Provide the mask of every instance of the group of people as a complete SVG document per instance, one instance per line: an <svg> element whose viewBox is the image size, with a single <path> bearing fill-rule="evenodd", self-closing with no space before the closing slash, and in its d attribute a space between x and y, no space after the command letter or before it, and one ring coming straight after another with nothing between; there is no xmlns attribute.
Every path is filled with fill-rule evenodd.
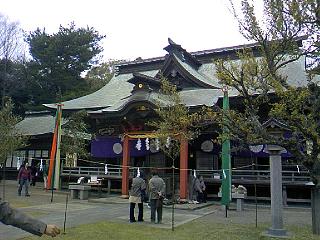
<svg viewBox="0 0 320 240"><path fill-rule="evenodd" d="M17 178L18 182L18 195L21 196L21 193L24 186L25 192L25 196L28 197L30 196L29 191L29 186L35 186L37 177L38 177L39 173L39 169L34 165L29 166L29 162L25 162L25 163L21 165ZM45 163L42 167L41 171L42 177L43 175L44 189L48 188L47 187L47 177L48 169L46 164Z"/></svg>
<svg viewBox="0 0 320 240"><path fill-rule="evenodd" d="M165 183L163 179L159 177L158 173L154 169L152 172L152 177L148 183L149 196L151 212L151 223L162 223L162 213L163 201L165 193ZM146 190L147 186L144 177L144 175L141 171L137 176L132 179L132 182L129 199L130 209L130 219L129 217L130 222L136 222L134 213L135 205L138 204L138 221L144 221L143 216L143 203L146 197ZM155 221L157 217L157 222Z"/></svg>
<svg viewBox="0 0 320 240"><path fill-rule="evenodd" d="M165 193L165 183L163 179L159 177L158 173L154 169L152 172L152 178L149 180L148 185L149 198L151 211L151 223L162 223L162 213L163 201ZM136 204L138 205L138 217L137 221L140 222L144 221L143 216L143 202L145 201L146 197L147 184L143 172L139 172L132 180L131 188L129 192L129 203L130 207L129 214L129 222L136 222L136 220L134 212ZM196 203L205 203L207 198L206 187L203 177L201 176L198 178L195 176L192 181L192 197ZM155 221L157 216L157 222Z"/></svg>
<svg viewBox="0 0 320 240"><path fill-rule="evenodd" d="M45 223L29 216L16 209L12 208L7 202L2 202L0 198L0 222L20 228L26 231L39 236L45 234L54 237L60 234L60 229L55 225ZM151 223L162 223L162 215L163 201L165 193L165 182L158 174L156 170L152 170L152 176L148 183L148 189L151 212ZM144 221L143 216L143 203L147 198L146 194L147 186L143 171L138 173L132 180L129 199L130 207L129 217L130 222L136 222L135 214L134 210L137 203L138 206L138 217L137 221L142 222ZM192 195L195 196L197 203L206 202L206 188L202 175L198 179L195 175L192 181ZM19 182L18 195L21 195L22 187L25 186L25 196L30 196L28 190L29 182L31 179L31 172L27 162L19 169L18 180ZM45 168L44 173L44 178L47 176ZM45 183L46 179L44 179Z"/></svg>

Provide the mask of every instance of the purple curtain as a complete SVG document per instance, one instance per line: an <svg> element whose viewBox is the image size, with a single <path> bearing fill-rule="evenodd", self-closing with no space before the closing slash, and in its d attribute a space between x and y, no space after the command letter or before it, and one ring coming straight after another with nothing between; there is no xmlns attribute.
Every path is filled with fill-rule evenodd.
<svg viewBox="0 0 320 240"><path fill-rule="evenodd" d="M110 137L108 138L104 137L104 138L100 137L95 139L91 141L91 153L93 157L107 158L111 158L122 157L123 153L122 149L121 152L117 153L117 150L119 150L119 145L120 143L123 150L123 143L120 138L114 138ZM145 139L141 139L141 147L140 152L136 147L136 146L138 139L134 139L129 141L130 147L130 156L136 157L139 156L144 156L150 153L150 151L146 150Z"/></svg>

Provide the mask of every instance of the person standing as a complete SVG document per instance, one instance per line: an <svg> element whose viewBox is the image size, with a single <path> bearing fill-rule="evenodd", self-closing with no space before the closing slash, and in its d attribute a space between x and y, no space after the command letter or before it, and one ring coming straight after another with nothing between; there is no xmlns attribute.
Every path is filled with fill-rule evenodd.
<svg viewBox="0 0 320 240"><path fill-rule="evenodd" d="M30 168L31 177L31 181L30 186L35 186L36 184L36 180L38 172L37 168L33 163Z"/></svg>
<svg viewBox="0 0 320 240"><path fill-rule="evenodd" d="M28 166L28 162L24 162L26 163L21 167L17 178L19 186L18 191L18 195L21 196L21 192L24 185L25 187L25 196L28 197L30 196L28 190L29 186L29 182L31 178L30 168L29 170Z"/></svg>
<svg viewBox="0 0 320 240"><path fill-rule="evenodd" d="M201 196L202 192L200 185L200 181L198 177L196 176L194 176L192 184L193 194L193 199L195 204L199 203L200 201Z"/></svg>
<svg viewBox="0 0 320 240"><path fill-rule="evenodd" d="M203 193L199 193L199 200L197 200L201 203L206 203L207 196L206 187L205 183L204 182L203 176L200 176L199 179L200 184L200 188L202 192Z"/></svg>
<svg viewBox="0 0 320 240"><path fill-rule="evenodd" d="M159 177L157 172L154 169L152 172L152 177L149 181L149 191L150 197L151 217L151 222L155 224L156 212L157 214L157 221L159 224L162 223L162 212L163 202L165 191L165 183L163 179Z"/></svg>
<svg viewBox="0 0 320 240"><path fill-rule="evenodd" d="M144 221L143 218L143 193L144 195L146 189L146 185L145 181L142 176L142 172L139 173L138 172L136 177L132 179L132 183L130 193L129 191L130 198L129 196L130 214L130 222L136 222L134 214L135 205L137 204L138 206L138 221L140 222Z"/></svg>
<svg viewBox="0 0 320 240"><path fill-rule="evenodd" d="M43 169L43 175L44 189L47 189L48 172L48 163L47 165L45 161L44 160Z"/></svg>

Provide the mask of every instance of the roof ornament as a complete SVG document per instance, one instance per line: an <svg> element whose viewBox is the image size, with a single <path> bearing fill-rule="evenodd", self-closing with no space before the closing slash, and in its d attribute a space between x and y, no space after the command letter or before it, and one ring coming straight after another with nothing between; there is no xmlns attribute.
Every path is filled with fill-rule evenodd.
<svg viewBox="0 0 320 240"><path fill-rule="evenodd" d="M168 43L171 45L177 45L169 36L168 41Z"/></svg>

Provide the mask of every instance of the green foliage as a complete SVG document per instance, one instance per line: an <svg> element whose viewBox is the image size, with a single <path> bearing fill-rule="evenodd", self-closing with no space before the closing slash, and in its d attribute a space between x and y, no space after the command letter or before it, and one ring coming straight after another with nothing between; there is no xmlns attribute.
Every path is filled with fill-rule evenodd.
<svg viewBox="0 0 320 240"><path fill-rule="evenodd" d="M61 149L64 156L75 154L79 157L86 157L88 154L88 141L92 138L87 132L87 125L85 121L87 114L85 111L74 112L68 119L67 117L67 122L63 126L62 131L63 133L61 143ZM69 166L71 164L67 163Z"/></svg>
<svg viewBox="0 0 320 240"><path fill-rule="evenodd" d="M157 129L157 134L160 141L160 149L168 156L173 160L179 156L180 152L180 140L183 139L189 140L197 137L198 133L198 128L200 127L200 123L204 121L209 113L212 113L212 111L206 112L206 109L196 112L190 112L189 110L182 101L178 91L177 92L176 86L172 84L166 79L162 79L161 83L162 83L161 89L158 100L156 112L159 117L158 121L150 122L147 124Z"/></svg>
<svg viewBox="0 0 320 240"><path fill-rule="evenodd" d="M216 74L221 83L237 90L244 99L243 109L234 109L224 113L228 120L223 122L220 118L221 125L229 128L231 138L245 145L267 143L277 143L285 147L310 169L312 176L320 175L320 140L319 122L320 87L313 81L311 73L309 82L305 86L295 87L290 85L286 75L281 74L281 69L302 56L314 56L320 54L315 45L319 43L313 37L319 35L319 1L306 0L302 1L289 0L283 1L264 0L264 10L263 21L258 21L254 6L249 0L242 0L242 14L240 16L233 7L234 14L237 18L242 33L248 40L257 42L259 46L256 54L248 50L238 53L239 61L235 62L220 60L216 62L217 70ZM287 138L274 138L263 129L262 124L269 117L273 117L287 124L291 131L291 136ZM304 48L299 48L297 39L304 34L308 44ZM312 146L308 152L305 151L307 142ZM315 67L313 73L318 73Z"/></svg>
<svg viewBox="0 0 320 240"><path fill-rule="evenodd" d="M0 163L6 162L5 161L7 157L7 156L17 149L23 147L26 143L26 137L22 136L22 134L18 132L15 126L20 120L19 118L14 115L13 115L12 111L13 109L13 105L10 99L8 99L5 103L4 107L0 110Z"/></svg>
<svg viewBox="0 0 320 240"><path fill-rule="evenodd" d="M23 62L16 60L14 61L2 59L0 62L0 89L1 95L3 99L10 97L14 103L14 112L20 114L25 112L23 105L27 102L28 98L28 94L25 90L27 85L25 77L25 68Z"/></svg>
<svg viewBox="0 0 320 240"><path fill-rule="evenodd" d="M33 101L37 104L45 102L44 100L52 102L59 100L73 98L86 93L88 86L87 82L81 76L82 72L89 70L92 66L97 64L99 59L98 56L103 50L99 43L105 37L100 35L94 28L76 28L75 24L73 22L67 27L60 26L59 31L53 34L49 34L42 30L38 29L28 35L26 40L30 46L30 50L33 60L27 65L31 76L29 80L30 82L30 91L37 91L33 96Z"/></svg>
<svg viewBox="0 0 320 240"><path fill-rule="evenodd" d="M110 60L108 61L103 63L90 69L85 78L85 79L90 87L91 91L93 92L101 88L107 84L110 81L113 76L115 72L114 65L120 62L122 62L118 60Z"/></svg>

